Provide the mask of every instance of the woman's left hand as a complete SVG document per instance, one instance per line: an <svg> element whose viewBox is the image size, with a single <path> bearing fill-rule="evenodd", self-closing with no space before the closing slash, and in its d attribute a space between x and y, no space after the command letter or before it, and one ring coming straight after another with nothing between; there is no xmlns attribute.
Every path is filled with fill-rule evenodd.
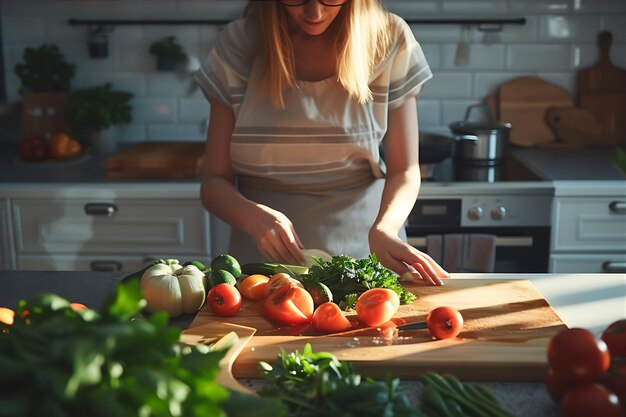
<svg viewBox="0 0 626 417"><path fill-rule="evenodd" d="M442 279L449 277L449 273L439 265L427 254L422 252L411 246L394 235L379 229L371 229L369 235L369 241L371 252L376 254L378 261L386 267L395 272L401 276L408 273L412 276L414 280L420 280L429 285L443 285Z"/></svg>

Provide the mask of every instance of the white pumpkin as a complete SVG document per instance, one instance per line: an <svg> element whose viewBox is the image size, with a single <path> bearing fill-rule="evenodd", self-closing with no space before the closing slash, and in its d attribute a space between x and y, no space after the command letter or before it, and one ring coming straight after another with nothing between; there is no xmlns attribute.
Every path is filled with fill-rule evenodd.
<svg viewBox="0 0 626 417"><path fill-rule="evenodd" d="M161 263L152 266L144 272L140 280L140 285L147 303L146 310L152 313L163 311L168 312L171 317L176 317L184 313L195 313L201 308L206 298L205 274L193 265L182 266L177 262L170 261L165 264Z"/></svg>

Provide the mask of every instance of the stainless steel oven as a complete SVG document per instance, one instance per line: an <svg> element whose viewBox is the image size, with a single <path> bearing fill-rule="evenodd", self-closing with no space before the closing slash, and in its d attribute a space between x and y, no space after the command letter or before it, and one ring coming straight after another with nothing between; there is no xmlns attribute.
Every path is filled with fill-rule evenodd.
<svg viewBox="0 0 626 417"><path fill-rule="evenodd" d="M420 198L409 217L406 229L409 243L422 251L426 251L427 235L461 234L490 234L495 236L495 272L510 273L548 273L550 246L550 211L552 196L531 196L472 196L437 198Z"/></svg>

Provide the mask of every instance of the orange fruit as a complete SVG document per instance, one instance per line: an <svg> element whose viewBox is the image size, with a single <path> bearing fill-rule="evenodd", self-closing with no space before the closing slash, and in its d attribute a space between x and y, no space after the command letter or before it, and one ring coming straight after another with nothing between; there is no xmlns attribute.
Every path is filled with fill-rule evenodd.
<svg viewBox="0 0 626 417"><path fill-rule="evenodd" d="M0 322L7 325L12 325L14 321L15 312L11 309L4 307L0 307Z"/></svg>

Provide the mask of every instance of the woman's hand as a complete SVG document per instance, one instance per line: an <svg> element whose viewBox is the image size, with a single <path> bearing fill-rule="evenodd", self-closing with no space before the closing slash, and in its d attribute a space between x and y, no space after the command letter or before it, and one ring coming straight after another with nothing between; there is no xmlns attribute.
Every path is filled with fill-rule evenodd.
<svg viewBox="0 0 626 417"><path fill-rule="evenodd" d="M305 264L306 261L301 250L304 248L290 220L283 213L257 203L255 212L248 220L246 228L248 232L256 242L258 250L264 257L273 262L301 265Z"/></svg>
<svg viewBox="0 0 626 417"><path fill-rule="evenodd" d="M440 266L428 255L418 250L404 242L395 235L380 229L372 228L369 233L369 241L371 252L375 253L380 263L398 274L402 276L408 273L413 277L414 281L419 280L429 285L443 285L442 279L449 277L449 273Z"/></svg>

